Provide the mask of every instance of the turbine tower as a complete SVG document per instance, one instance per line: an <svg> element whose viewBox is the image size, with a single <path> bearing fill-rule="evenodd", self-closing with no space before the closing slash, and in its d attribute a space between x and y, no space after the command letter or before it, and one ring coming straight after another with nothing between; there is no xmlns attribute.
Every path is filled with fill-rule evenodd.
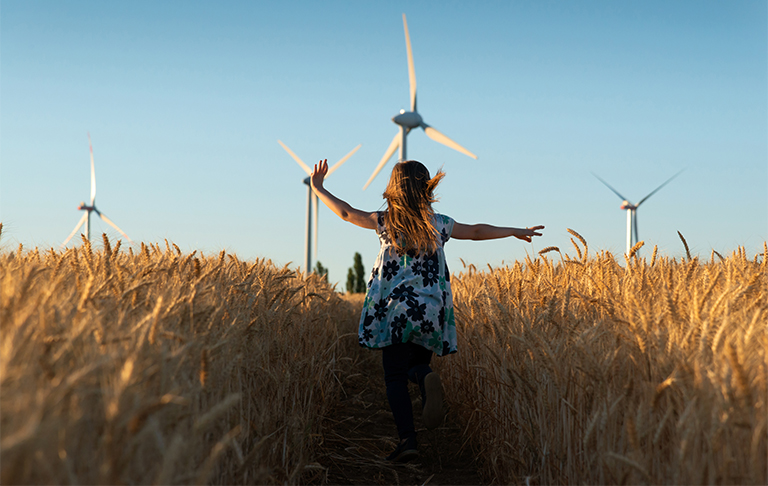
<svg viewBox="0 0 768 486"><path fill-rule="evenodd" d="M279 139L278 142L282 147L299 165L306 172L307 176L302 182L307 185L307 205L306 228L305 255L305 275L309 275L312 271L311 264L312 260L313 246L315 261L317 258L318 234L318 216L319 198L313 192L311 187L310 178L312 171L309 166L302 161L297 155L282 142ZM361 143L330 168L326 176L328 177L354 154L361 147Z"/></svg>
<svg viewBox="0 0 768 486"><path fill-rule="evenodd" d="M414 65L409 33L405 14L403 14L403 21L407 53L410 93L410 111L400 110L399 114L392 118L393 123L399 125L399 129L375 170L363 188L365 190L386 164L399 147L399 161L407 160L406 150L407 146L407 135L414 128L421 127L429 138L475 159L477 156L434 128L425 123L417 111L416 88L416 81Z"/></svg>
<svg viewBox="0 0 768 486"><path fill-rule="evenodd" d="M61 245L62 249L77 232L84 223L85 225L85 238L90 240L90 218L91 212L95 212L102 220L117 230L128 242L132 243L132 241L119 227L96 208L95 202L96 186L94 160L90 134L88 133L89 146L90 150L91 178L90 204L86 206L85 202L80 202L78 209L85 211L75 228Z"/></svg>
<svg viewBox="0 0 768 486"><path fill-rule="evenodd" d="M666 181L640 200L637 204L633 204L629 201L600 177L593 173L593 175L619 197L623 200L620 208L627 211L627 233L626 254L629 255L631 248L639 241L637 218L636 212L640 205L681 173L686 169L682 169Z"/></svg>

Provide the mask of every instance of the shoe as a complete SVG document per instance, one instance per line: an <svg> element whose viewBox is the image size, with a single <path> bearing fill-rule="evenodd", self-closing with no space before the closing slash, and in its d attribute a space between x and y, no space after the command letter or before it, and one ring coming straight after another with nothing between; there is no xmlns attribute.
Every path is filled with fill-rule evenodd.
<svg viewBox="0 0 768 486"><path fill-rule="evenodd" d="M418 456L417 443L415 437L411 437L401 442L397 447L386 459L387 461L404 463L410 461Z"/></svg>
<svg viewBox="0 0 768 486"><path fill-rule="evenodd" d="M442 422L444 418L443 401L443 393L441 381L439 375L435 372L428 373L424 380L425 393L426 397L426 402L424 406L422 416L425 426L430 430L437 428Z"/></svg>

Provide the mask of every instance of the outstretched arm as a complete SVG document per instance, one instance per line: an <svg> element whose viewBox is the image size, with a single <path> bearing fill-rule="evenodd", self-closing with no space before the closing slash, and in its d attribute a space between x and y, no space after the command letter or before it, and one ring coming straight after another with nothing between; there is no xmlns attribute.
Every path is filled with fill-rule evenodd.
<svg viewBox="0 0 768 486"><path fill-rule="evenodd" d="M376 229L377 225L377 216L375 212L366 212L354 208L346 202L336 197L323 187L323 182L328 170L327 158L314 165L314 169L310 177L312 188L316 195L335 213L344 220L366 229Z"/></svg>
<svg viewBox="0 0 768 486"><path fill-rule="evenodd" d="M541 236L540 230L544 229L543 225L526 228L499 227L486 224L478 224L470 225L462 224L457 222L454 225L451 237L456 239L471 240L482 240L504 238L512 236L530 243L533 236Z"/></svg>

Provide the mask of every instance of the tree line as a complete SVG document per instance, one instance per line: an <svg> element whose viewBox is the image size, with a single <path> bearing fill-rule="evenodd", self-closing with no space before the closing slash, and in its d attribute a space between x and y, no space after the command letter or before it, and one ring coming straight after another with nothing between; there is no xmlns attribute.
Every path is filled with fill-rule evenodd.
<svg viewBox="0 0 768 486"><path fill-rule="evenodd" d="M365 293L367 288L365 277L365 271L360 253L356 252L353 258L353 266L348 269L346 285L346 289L347 293ZM314 272L328 280L328 269L322 265L321 261L317 261Z"/></svg>

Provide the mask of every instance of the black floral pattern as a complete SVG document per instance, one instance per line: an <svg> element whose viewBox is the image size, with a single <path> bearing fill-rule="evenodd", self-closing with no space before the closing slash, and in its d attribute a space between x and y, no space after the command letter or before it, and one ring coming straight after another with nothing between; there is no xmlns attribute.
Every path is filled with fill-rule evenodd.
<svg viewBox="0 0 768 486"><path fill-rule="evenodd" d="M401 314L393 319L391 327L392 327L392 334L393 342L397 343L402 342L403 332L407 325L408 321L407 317L403 314Z"/></svg>
<svg viewBox="0 0 768 486"><path fill-rule="evenodd" d="M383 320L387 313L387 299L381 299L378 303L374 304L374 309L375 313L374 314L375 319L380 321Z"/></svg>
<svg viewBox="0 0 768 486"><path fill-rule="evenodd" d="M415 276L421 274L422 270L422 263L419 259L416 258L412 261L411 265L411 269Z"/></svg>
<svg viewBox="0 0 768 486"><path fill-rule="evenodd" d="M444 307L442 308L441 308L438 314L438 326L442 329L444 325L445 319L445 311Z"/></svg>
<svg viewBox="0 0 768 486"><path fill-rule="evenodd" d="M421 323L421 332L425 334L430 334L435 331L435 329L434 325L431 321L425 320Z"/></svg>
<svg viewBox="0 0 768 486"><path fill-rule="evenodd" d="M420 267L420 271L423 281L423 286L427 287L435 285L437 283L439 276L438 270L439 266L439 261L436 253L434 253L424 259Z"/></svg>
<svg viewBox="0 0 768 486"><path fill-rule="evenodd" d="M392 260L385 263L382 272L382 278L386 278L388 282L389 281L396 276L398 271L400 270L400 266L396 260Z"/></svg>
<svg viewBox="0 0 768 486"><path fill-rule="evenodd" d="M391 298L394 302L396 300L400 302L409 301L415 301L418 297L415 291L413 286L406 286L405 284L401 284L392 291Z"/></svg>
<svg viewBox="0 0 768 486"><path fill-rule="evenodd" d="M408 300L406 304L407 304L408 308L406 312L408 316L413 321L422 321L425 315L426 311L426 303L422 303L420 304L416 301L412 301Z"/></svg>

